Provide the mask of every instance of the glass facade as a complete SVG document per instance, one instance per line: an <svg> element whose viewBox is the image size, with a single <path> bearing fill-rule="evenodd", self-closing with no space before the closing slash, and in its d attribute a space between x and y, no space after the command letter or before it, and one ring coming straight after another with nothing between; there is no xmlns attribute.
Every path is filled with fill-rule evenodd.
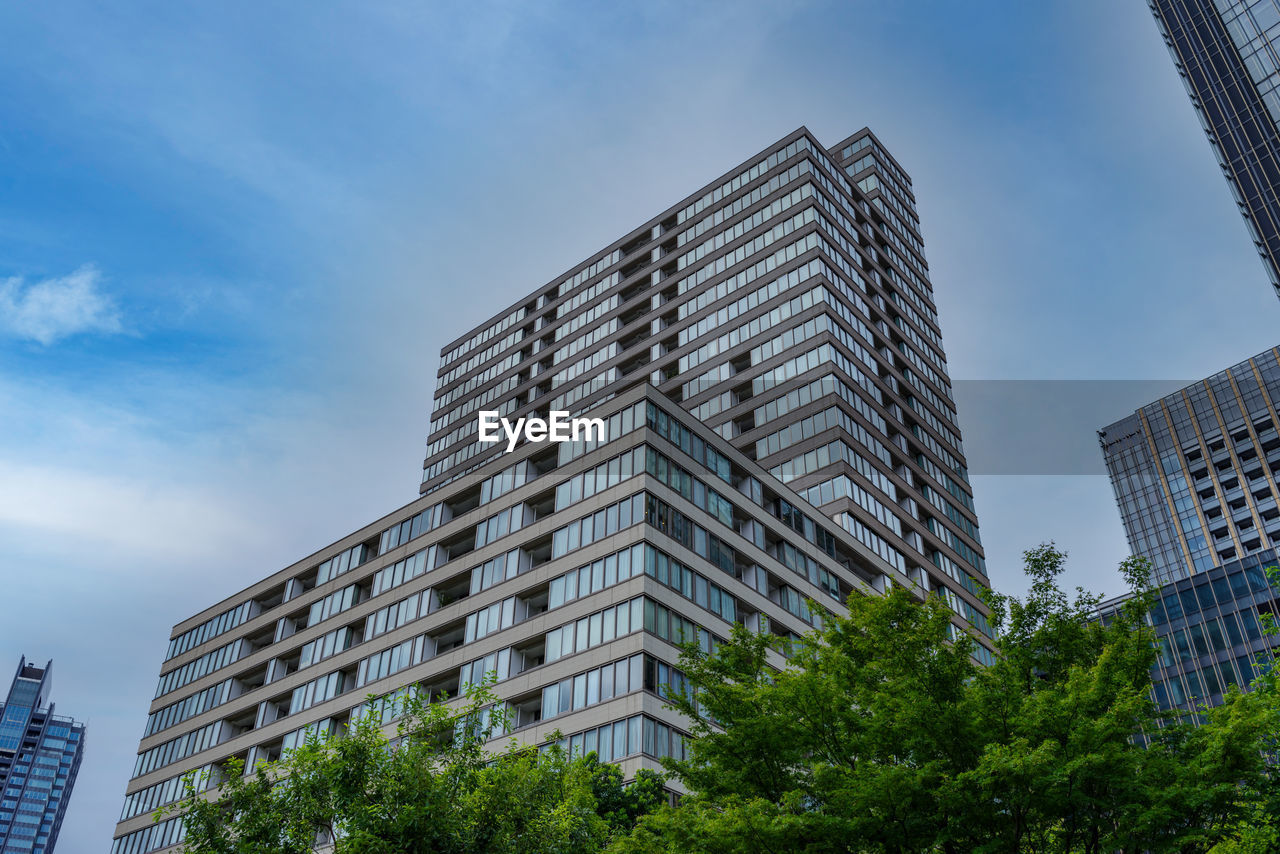
<svg viewBox="0 0 1280 854"><path fill-rule="evenodd" d="M1157 634L1160 656L1152 671L1153 699L1164 709L1194 710L1199 707L1217 705L1231 685L1246 688L1262 668L1270 668L1274 650L1280 639L1263 633L1265 615L1276 616L1280 605L1280 591L1269 583L1266 568L1278 564L1276 550L1269 549L1160 587L1149 619ZM1117 601L1103 607L1103 620L1121 603Z"/></svg>
<svg viewBox="0 0 1280 854"><path fill-rule="evenodd" d="M1280 293L1280 122L1280 0L1148 0L1151 9L1259 253L1263 259L1273 286Z"/></svg>
<svg viewBox="0 0 1280 854"><path fill-rule="evenodd" d="M1276 564L1280 535L1280 435L1276 404L1280 399L1280 349L1274 348L1146 406L1098 433L1132 553L1152 560L1152 582L1159 590L1150 620L1160 642L1160 659L1153 671L1154 699L1164 708L1190 709L1218 703L1231 685L1247 687L1280 639L1262 634L1260 616L1276 613L1277 590L1269 584L1264 568ZM1123 599L1102 605L1103 617L1119 606Z"/></svg>
<svg viewBox="0 0 1280 854"><path fill-rule="evenodd" d="M1154 582L1160 585L1280 544L1280 485L1280 436L1276 406L1280 401L1280 351L1274 348L1141 408L1136 413L1099 431L1101 445L1132 553L1152 560Z"/></svg>
<svg viewBox="0 0 1280 854"><path fill-rule="evenodd" d="M84 746L85 727L68 718L55 716L53 704L48 702L51 683L51 662L43 668L32 665L22 658L5 700L0 706L0 854L49 854L53 852L80 764Z"/></svg>

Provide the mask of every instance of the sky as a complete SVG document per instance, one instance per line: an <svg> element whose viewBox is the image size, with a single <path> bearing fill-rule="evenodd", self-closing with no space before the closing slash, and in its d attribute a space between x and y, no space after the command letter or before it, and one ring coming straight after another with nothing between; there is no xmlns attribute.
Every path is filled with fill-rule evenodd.
<svg viewBox="0 0 1280 854"><path fill-rule="evenodd" d="M440 347L802 124L830 145L868 124L912 176L962 427L972 448L990 447L1020 413L981 402L997 380L1032 381L1039 415L1077 449L1072 462L1011 472L993 463L974 466L973 486L993 585L1021 593L1020 552L1048 539L1070 552L1068 582L1116 595L1125 539L1091 431L1172 389L1275 345L1278 305L1149 12L1138 0L838 2L570 3L231 2L0 4L0 629L0 664L53 659L56 708L89 723L87 751L58 848L68 851L107 851L171 626L416 497Z"/></svg>

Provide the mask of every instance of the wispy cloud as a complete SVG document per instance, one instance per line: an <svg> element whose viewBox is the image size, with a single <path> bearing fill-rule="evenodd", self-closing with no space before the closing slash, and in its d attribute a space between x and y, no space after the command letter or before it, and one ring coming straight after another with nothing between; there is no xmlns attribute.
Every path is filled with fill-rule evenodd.
<svg viewBox="0 0 1280 854"><path fill-rule="evenodd" d="M86 265L65 276L44 279L28 285L22 277L13 277L0 281L0 333L16 338L36 341L47 346L62 338L85 333L115 334L122 331L120 314L114 300L99 289L101 274L95 266Z"/></svg>

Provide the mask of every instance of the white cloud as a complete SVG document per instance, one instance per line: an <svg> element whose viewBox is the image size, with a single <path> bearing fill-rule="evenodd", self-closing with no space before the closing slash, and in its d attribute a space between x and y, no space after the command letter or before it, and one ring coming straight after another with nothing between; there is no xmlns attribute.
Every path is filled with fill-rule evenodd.
<svg viewBox="0 0 1280 854"><path fill-rule="evenodd" d="M49 345L62 338L88 332L117 333L122 331L120 315L114 301L99 290L100 272L93 265L86 265L65 276L44 279L27 286L21 277L13 277L0 281L0 333Z"/></svg>

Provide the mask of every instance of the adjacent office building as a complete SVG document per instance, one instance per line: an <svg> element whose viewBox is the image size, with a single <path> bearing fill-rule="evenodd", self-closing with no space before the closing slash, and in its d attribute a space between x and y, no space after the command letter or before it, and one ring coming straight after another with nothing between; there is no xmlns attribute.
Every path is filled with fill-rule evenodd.
<svg viewBox="0 0 1280 854"><path fill-rule="evenodd" d="M1280 72L1280 0L1148 0L1151 9L1265 266L1274 288L1280 293Z"/></svg>
<svg viewBox="0 0 1280 854"><path fill-rule="evenodd" d="M827 149L802 127L443 348L419 499L174 627L117 828L113 854L155 851L181 841L180 819L153 824L150 813L179 796L180 775L236 755L250 763L279 756L312 732L338 732L352 716L372 712L393 720L403 695L453 699L488 673L520 739L535 744L559 730L567 746L619 764L627 776L685 748L683 721L664 706L663 692L682 683L677 643L692 639L709 649L738 623L788 639L810 631L855 592L873 596L894 585L942 598L954 611L953 631L978 638L977 657L991 660L990 626L978 593L988 582L910 179L868 130ZM481 411L514 422L558 412L599 420L599 429L570 442L481 440Z"/></svg>
<svg viewBox="0 0 1280 854"><path fill-rule="evenodd" d="M1280 349L1274 348L1150 404L1098 433L1132 553L1152 560L1152 582L1160 587L1151 618L1161 643L1160 658L1153 676L1155 698L1164 708L1192 709L1201 704L1216 704L1230 685L1247 686L1255 675L1253 662L1279 641L1261 632L1260 615L1276 612L1276 590L1269 585L1264 568L1276 564L1280 540L1280 415ZM1116 600L1104 604L1103 613L1120 605Z"/></svg>
<svg viewBox="0 0 1280 854"><path fill-rule="evenodd" d="M1152 619L1161 638L1161 660L1153 679L1157 701L1166 707L1190 708L1218 702L1229 684L1248 685L1257 655L1269 652L1271 639L1260 632L1258 615L1275 609L1263 568L1275 563L1280 537L1277 478L1280 462L1276 409L1280 372L1274 349L1151 404L1099 433L1132 551L1152 559L1154 582L1163 585ZM1280 295L1280 4L1275 0L1149 0L1150 6L1273 285Z"/></svg>
<svg viewBox="0 0 1280 854"><path fill-rule="evenodd" d="M21 658L15 675L0 709L0 854L52 854L76 778L84 748L85 727L69 718L56 716L50 700L52 661L41 669Z"/></svg>

